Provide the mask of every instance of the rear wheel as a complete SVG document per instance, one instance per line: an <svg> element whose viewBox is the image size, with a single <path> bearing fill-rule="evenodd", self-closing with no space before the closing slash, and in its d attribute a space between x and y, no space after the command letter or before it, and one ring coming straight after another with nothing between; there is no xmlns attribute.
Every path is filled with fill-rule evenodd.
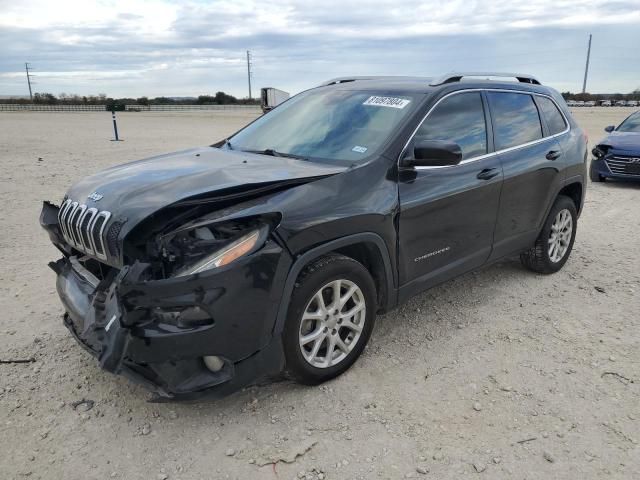
<svg viewBox="0 0 640 480"><path fill-rule="evenodd" d="M376 296L375 285L369 273L363 265L351 258L335 254L331 254L319 259L304 269L297 282L293 292L283 335L287 372L299 382L306 384L317 384L338 376L349 368L361 354L371 334L375 318L376 304Z"/></svg>
<svg viewBox="0 0 640 480"><path fill-rule="evenodd" d="M565 196L559 196L553 206L533 247L520 255L521 262L526 267L536 272L545 274L554 273L561 269L566 262L572 250L576 232L577 222L577 211L573 200Z"/></svg>

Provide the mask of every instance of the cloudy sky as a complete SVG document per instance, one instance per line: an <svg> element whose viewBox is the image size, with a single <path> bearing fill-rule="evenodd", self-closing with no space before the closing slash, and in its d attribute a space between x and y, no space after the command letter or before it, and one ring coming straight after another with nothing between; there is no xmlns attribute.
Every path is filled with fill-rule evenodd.
<svg viewBox="0 0 640 480"><path fill-rule="evenodd" d="M90 94L106 93L110 96L187 96L224 91L240 96L248 96L245 50L252 51L254 95L261 86L274 86L295 93L332 77L347 75L437 75L452 71L515 71L536 74L543 82L560 90L580 91L589 32L594 34L588 91L595 92L628 92L640 87L640 0L452 0L448 1L372 0L354 3L343 0L300 1L284 0L207 0L185 1L149 0L105 1L73 0L0 0L0 95L28 94L24 71L24 61L32 62L35 76L34 92Z"/></svg>

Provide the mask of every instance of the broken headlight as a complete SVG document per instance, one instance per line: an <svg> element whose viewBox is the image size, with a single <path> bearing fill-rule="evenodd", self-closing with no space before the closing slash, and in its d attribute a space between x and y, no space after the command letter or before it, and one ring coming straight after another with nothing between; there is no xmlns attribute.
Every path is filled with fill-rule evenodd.
<svg viewBox="0 0 640 480"><path fill-rule="evenodd" d="M178 277L200 273L211 269L218 268L228 265L240 258L250 254L262 247L266 241L270 229L271 223L259 218L250 218L231 221L220 224L209 224L202 222L193 222L189 224L162 236L158 239L160 255L164 265L164 277Z"/></svg>
<svg viewBox="0 0 640 480"><path fill-rule="evenodd" d="M604 145L597 145L596 147L592 149L592 155L593 155L595 159L601 159L606 155L608 148L608 146Z"/></svg>
<svg viewBox="0 0 640 480"><path fill-rule="evenodd" d="M230 264L235 260L253 251L255 248L260 238L260 230L254 230L237 239L229 244L210 254L205 256L194 264L183 268L174 273L175 277L189 275L202 272L214 268L216 268Z"/></svg>

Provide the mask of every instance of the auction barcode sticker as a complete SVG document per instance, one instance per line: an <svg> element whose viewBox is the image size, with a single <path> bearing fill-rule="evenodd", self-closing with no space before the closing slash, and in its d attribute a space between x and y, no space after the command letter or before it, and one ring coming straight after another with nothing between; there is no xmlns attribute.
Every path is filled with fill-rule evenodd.
<svg viewBox="0 0 640 480"><path fill-rule="evenodd" d="M379 106L403 109L405 107L410 103L410 100L401 98L394 97L376 96L371 96L362 104L364 105Z"/></svg>

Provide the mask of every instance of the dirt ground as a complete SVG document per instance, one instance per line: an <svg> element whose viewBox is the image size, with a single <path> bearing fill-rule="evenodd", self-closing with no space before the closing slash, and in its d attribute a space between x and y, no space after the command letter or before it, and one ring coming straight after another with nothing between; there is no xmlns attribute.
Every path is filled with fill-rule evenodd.
<svg viewBox="0 0 640 480"><path fill-rule="evenodd" d="M113 142L109 113L19 113L0 113L0 194L2 218L0 233L0 360L35 358L34 363L0 365L0 479L321 479L421 478L562 479L640 478L640 184L610 183L590 184L573 254L563 270L551 277L531 274L514 258L462 277L423 294L379 319L367 351L349 372L328 384L311 388L285 382L250 388L220 401L191 404L151 404L146 390L105 372L75 343L61 323L62 311L47 262L59 256L37 223L42 199L59 202L71 183L100 168L159 153L212 143L254 118L248 113L125 113L118 115L122 142ZM593 144L604 135L604 126L617 123L630 113L630 108L584 108L573 111ZM261 465L279 458L292 462Z"/></svg>

